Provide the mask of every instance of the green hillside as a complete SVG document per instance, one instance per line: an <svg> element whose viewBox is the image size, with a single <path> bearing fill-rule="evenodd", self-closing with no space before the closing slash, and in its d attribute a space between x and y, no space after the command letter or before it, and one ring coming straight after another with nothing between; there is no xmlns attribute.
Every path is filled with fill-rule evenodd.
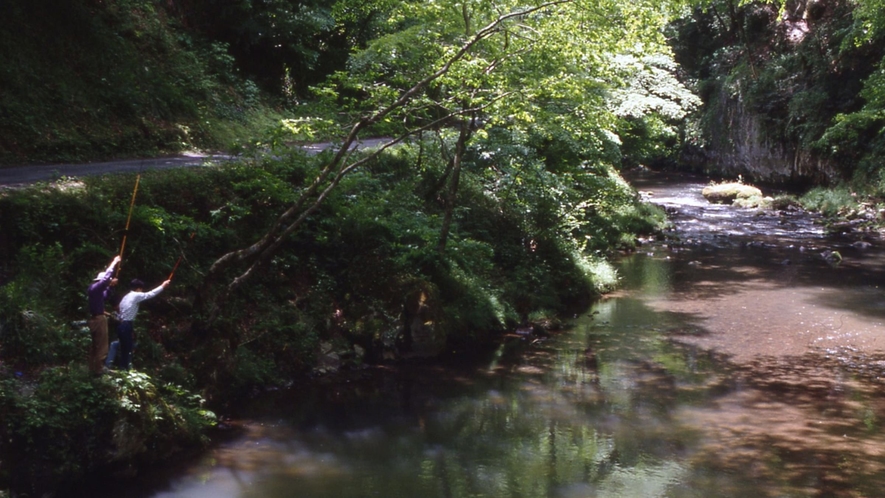
<svg viewBox="0 0 885 498"><path fill-rule="evenodd" d="M163 154L191 148L227 148L233 137L256 127L253 114L261 109L257 85L239 76L233 60L222 45L192 36L155 1L82 1L60 2L36 0L3 2L0 7L0 100L0 164L23 164L41 162L78 161Z"/></svg>

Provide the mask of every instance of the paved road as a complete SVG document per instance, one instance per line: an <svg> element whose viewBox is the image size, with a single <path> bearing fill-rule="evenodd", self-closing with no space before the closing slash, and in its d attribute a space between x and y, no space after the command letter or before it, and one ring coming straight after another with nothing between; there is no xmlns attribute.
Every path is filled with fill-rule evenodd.
<svg viewBox="0 0 885 498"><path fill-rule="evenodd" d="M0 168L0 189L7 188L15 188L42 181L52 181L62 177L78 177L111 173L132 172L183 167L189 167L200 166L234 160L236 156L213 154L189 153L170 157L128 160L79 164L62 164L19 166ZM379 146L384 143L387 139L378 138L363 140L353 147L368 148ZM332 143L319 143L303 146L309 154L316 154L332 146Z"/></svg>
<svg viewBox="0 0 885 498"><path fill-rule="evenodd" d="M78 177L110 173L133 172L139 172L151 169L161 169L201 165L222 160L230 160L233 156L210 155L204 154L184 154L172 157L77 164L61 164L20 166L0 168L0 187L13 188L43 181L51 181L63 177Z"/></svg>

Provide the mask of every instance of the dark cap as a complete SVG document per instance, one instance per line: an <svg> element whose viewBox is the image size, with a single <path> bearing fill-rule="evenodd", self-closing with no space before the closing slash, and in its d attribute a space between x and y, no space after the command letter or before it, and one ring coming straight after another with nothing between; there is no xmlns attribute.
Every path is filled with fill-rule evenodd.
<svg viewBox="0 0 885 498"><path fill-rule="evenodd" d="M130 288L132 289L143 288L145 287L145 283L139 279L133 279L130 284Z"/></svg>

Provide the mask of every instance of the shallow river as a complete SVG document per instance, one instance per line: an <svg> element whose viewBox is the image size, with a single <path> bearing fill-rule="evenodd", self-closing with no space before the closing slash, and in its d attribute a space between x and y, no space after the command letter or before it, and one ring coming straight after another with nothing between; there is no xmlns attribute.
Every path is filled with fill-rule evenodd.
<svg viewBox="0 0 885 498"><path fill-rule="evenodd" d="M635 178L635 185L672 213L674 240L649 243L619 263L624 289L603 299L575 320L572 329L544 340L510 336L495 355L470 365L412 366L368 369L346 384L270 393L242 410L244 430L190 462L130 482L134 487L112 489L108 496L175 497L693 497L885 496L885 396L885 301L882 289L885 256L876 237L869 248L854 238L829 238L807 213L766 213L709 205L700 195L701 183L665 181L655 178ZM843 261L828 260L829 251L838 251Z"/></svg>

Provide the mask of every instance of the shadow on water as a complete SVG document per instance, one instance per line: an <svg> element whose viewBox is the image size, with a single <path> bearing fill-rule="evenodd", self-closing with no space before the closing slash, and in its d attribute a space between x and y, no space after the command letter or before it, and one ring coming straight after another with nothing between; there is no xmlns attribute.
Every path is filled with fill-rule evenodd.
<svg viewBox="0 0 885 498"><path fill-rule="evenodd" d="M619 402L618 410L638 416L644 426L662 424L673 439L661 459L677 455L689 469L660 496L877 496L885 483L885 456L881 426L885 405L879 396L885 376L885 355L859 355L846 362L846 357L819 353L790 356L758 357L747 363L733 363L728 356L679 342L681 338L713 334L684 315L665 316L634 301L625 306L622 297L614 303L600 303L583 333L572 337L572 349L581 376L585 375L584 359L592 352L595 378L611 402ZM648 436L642 435L642 444L647 452Z"/></svg>
<svg viewBox="0 0 885 498"><path fill-rule="evenodd" d="M885 377L885 350L870 347L884 314L876 282L882 277L881 253L875 247L855 254L829 240L812 220L795 215L789 234L767 232L753 222L758 216L709 206L692 197L669 208L692 216L674 214L674 243L650 244L619 262L624 289L601 300L575 319L569 331L547 338L508 335L494 355L462 364L416 364L365 369L342 381L267 393L241 408L242 431L193 462L181 462L172 477L157 474L126 485L118 483L92 496L173 497L419 497L690 497L879 496L885 487L885 399L880 395ZM655 196L656 200L694 192L699 186L682 182ZM841 265L828 264L818 253L837 247L844 251ZM702 230L695 226L710 218L709 208L719 221Z"/></svg>

